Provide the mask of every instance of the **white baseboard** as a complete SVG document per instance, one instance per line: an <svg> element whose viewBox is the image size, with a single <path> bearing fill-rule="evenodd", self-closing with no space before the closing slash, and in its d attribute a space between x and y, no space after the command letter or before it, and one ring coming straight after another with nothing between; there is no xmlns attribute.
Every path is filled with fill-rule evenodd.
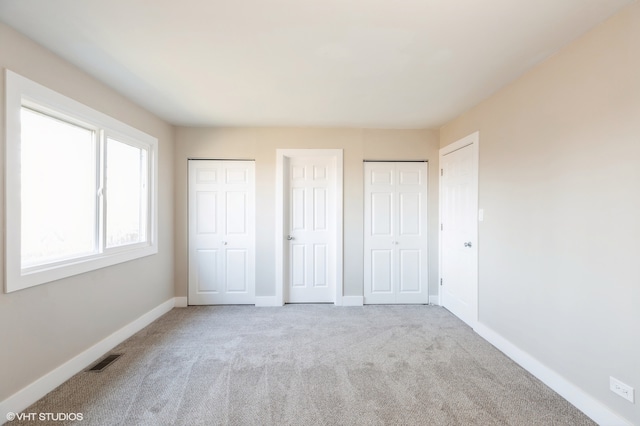
<svg viewBox="0 0 640 426"><path fill-rule="evenodd" d="M183 308L188 306L188 301L187 297L175 297L174 300L174 307L179 308Z"/></svg>
<svg viewBox="0 0 640 426"><path fill-rule="evenodd" d="M105 338L91 347L77 355L60 366L46 374L0 403L0 424L5 421L8 412L18 413L27 408L76 374L90 365L116 346L174 308L175 300L171 298Z"/></svg>
<svg viewBox="0 0 640 426"><path fill-rule="evenodd" d="M363 306L363 296L343 296L342 301L342 306L355 306L353 307Z"/></svg>
<svg viewBox="0 0 640 426"><path fill-rule="evenodd" d="M480 323L476 323L474 331L548 386L568 401L601 426L632 426L632 424L616 414L599 401L595 399L554 371L518 347L490 328Z"/></svg>
<svg viewBox="0 0 640 426"><path fill-rule="evenodd" d="M439 295L430 295L429 298L429 304L434 305L440 305L440 300Z"/></svg>
<svg viewBox="0 0 640 426"><path fill-rule="evenodd" d="M276 296L256 296L255 299L255 306L258 307L280 307L284 305L278 300Z"/></svg>

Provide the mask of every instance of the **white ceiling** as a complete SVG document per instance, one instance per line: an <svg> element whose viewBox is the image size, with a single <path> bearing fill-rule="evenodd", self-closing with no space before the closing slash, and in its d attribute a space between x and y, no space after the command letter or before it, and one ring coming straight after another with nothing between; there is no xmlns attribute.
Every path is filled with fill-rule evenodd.
<svg viewBox="0 0 640 426"><path fill-rule="evenodd" d="M315 126L389 128L434 128L464 112L633 0L152 0L0 0L0 20L81 68L172 124L194 126Z"/></svg>

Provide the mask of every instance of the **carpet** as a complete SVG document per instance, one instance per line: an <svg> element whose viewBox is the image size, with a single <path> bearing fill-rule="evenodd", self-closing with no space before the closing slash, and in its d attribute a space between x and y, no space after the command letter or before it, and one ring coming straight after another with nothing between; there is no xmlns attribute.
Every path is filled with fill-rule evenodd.
<svg viewBox="0 0 640 426"><path fill-rule="evenodd" d="M215 306L174 309L111 351L124 354L102 372L81 372L27 409L25 413L81 413L82 421L54 421L50 424L115 425L520 425L595 425L585 415L476 334L469 327L443 308L435 306L394 306L336 307L332 305L287 305L281 308L258 308L251 306ZM46 424L36 421L14 421L9 424Z"/></svg>

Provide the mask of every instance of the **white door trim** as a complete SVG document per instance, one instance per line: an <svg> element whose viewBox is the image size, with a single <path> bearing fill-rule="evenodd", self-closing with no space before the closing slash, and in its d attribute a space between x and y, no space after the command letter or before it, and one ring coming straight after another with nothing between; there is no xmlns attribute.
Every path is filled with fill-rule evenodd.
<svg viewBox="0 0 640 426"><path fill-rule="evenodd" d="M478 191L479 153L479 130L469 135L440 149L439 152L439 164L443 164L443 157L448 154L471 145L473 148L473 160L475 167L475 181L476 195L480 194ZM475 257L476 272L473 284L473 296L474 300L472 304L473 310L470 326L473 328L478 324L479 317L478 302L478 282L479 278L478 267L478 249L479 245L478 230L478 222L476 219L474 232L476 244L473 249ZM442 228L440 225L439 230L439 248L438 252L439 258L439 278L438 283L442 282L442 245L443 240L442 235ZM439 179L439 219L441 224L443 215L442 208L443 203L442 196L442 179ZM442 305L442 288L440 284L438 287L438 302ZM475 208L477 216L478 213L478 200L476 198Z"/></svg>
<svg viewBox="0 0 640 426"><path fill-rule="evenodd" d="M336 225L335 234L335 297L334 301L335 305L342 305L343 289L343 149L276 149L276 224L275 229L276 251L275 256L276 263L275 267L276 277L276 303L284 306L284 267L285 263L284 242L286 237L284 228L285 214L284 198L285 184L285 171L286 159L297 157L311 157L311 156L332 158L335 162L336 177L335 182L335 221Z"/></svg>

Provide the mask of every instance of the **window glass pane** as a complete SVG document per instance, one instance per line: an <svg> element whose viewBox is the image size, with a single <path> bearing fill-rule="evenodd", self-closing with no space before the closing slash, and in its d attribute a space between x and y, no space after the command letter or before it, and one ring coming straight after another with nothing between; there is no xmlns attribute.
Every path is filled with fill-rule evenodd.
<svg viewBox="0 0 640 426"><path fill-rule="evenodd" d="M96 251L96 181L95 158L95 135L93 131L22 107L21 115L21 267L25 268L89 254Z"/></svg>
<svg viewBox="0 0 640 426"><path fill-rule="evenodd" d="M106 161L106 224L106 244L108 248L137 243L146 241L148 192L147 187L147 150L120 142L111 138L107 138Z"/></svg>

